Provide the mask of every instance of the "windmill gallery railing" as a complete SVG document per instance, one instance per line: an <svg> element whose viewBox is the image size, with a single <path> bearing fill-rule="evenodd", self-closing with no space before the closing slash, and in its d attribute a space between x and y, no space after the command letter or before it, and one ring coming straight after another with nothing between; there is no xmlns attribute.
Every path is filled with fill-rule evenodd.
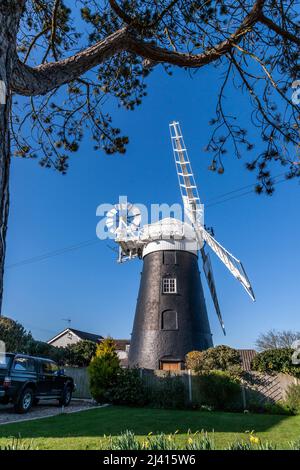
<svg viewBox="0 0 300 470"><path fill-rule="evenodd" d="M271 375L249 371L245 373L240 396L240 407L245 409L253 399L263 404L265 401L277 402L283 399L289 386L294 383L300 383L300 381L289 375L280 373ZM201 390L201 385L197 374L188 370L167 371L159 370L139 369L141 377L145 386L150 389L155 387L162 383L165 379L180 381L184 386L186 402L198 405L202 403ZM91 398L89 387L89 381L87 368L66 367L66 373L74 378L77 388L74 398Z"/></svg>

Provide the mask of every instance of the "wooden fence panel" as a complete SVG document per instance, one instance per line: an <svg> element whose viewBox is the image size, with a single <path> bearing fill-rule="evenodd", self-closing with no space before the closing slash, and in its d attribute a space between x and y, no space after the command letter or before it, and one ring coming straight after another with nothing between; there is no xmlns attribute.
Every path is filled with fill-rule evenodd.
<svg viewBox="0 0 300 470"><path fill-rule="evenodd" d="M74 398L91 398L91 396L89 384L89 380L87 368L86 368L65 367L65 373L73 378L76 385L76 392L73 394Z"/></svg>
<svg viewBox="0 0 300 470"><path fill-rule="evenodd" d="M241 398L244 407L254 398L262 403L267 400L275 402L284 399L288 388L293 383L300 383L300 381L291 376L284 374L278 374L270 375L262 373L252 372L247 372L244 384L244 391L241 389ZM159 387L166 378L172 379L180 379L184 385L185 391L186 401L195 404L202 404L200 379L194 372L185 370L177 371L169 371L140 369L140 377L142 378L146 388L151 389ZM81 398L91 398L88 373L86 368L65 367L66 374L72 376L77 387L74 397Z"/></svg>

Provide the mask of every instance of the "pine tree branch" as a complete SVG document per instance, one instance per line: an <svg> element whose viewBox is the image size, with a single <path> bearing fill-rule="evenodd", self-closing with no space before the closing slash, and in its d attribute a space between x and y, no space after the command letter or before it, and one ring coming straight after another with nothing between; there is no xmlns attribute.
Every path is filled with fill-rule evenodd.
<svg viewBox="0 0 300 470"><path fill-rule="evenodd" d="M259 20L265 0L257 0L250 12L244 19L234 33L218 44L199 54L195 55L168 50L141 39L133 32L131 28L126 26L90 47L68 58L58 61L45 64L32 68L22 63L17 61L12 82L12 90L16 93L28 96L42 95L79 77L104 61L122 51L134 53L156 63L168 63L182 67L199 68L219 59L230 51L244 36L248 34Z"/></svg>

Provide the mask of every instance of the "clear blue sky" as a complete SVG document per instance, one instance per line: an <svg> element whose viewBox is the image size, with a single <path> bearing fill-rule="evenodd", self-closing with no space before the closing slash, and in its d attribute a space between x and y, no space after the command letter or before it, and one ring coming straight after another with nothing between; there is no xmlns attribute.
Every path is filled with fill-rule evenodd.
<svg viewBox="0 0 300 470"><path fill-rule="evenodd" d="M244 169L245 157L238 162L229 152L225 160L225 174L219 175L208 171L209 157L203 150L210 130L208 120L213 116L218 87L218 79L214 67L202 69L192 80L183 70L177 70L173 78L166 76L159 67L149 79L149 93L143 104L134 112L121 111L109 103L115 122L131 139L126 155L107 156L102 153L93 151L90 136L86 136L79 152L72 156L67 177L44 169L34 161L14 159L11 170L11 204L6 265L95 238L96 208L102 202L116 203L120 195L128 195L129 201L148 204L181 202L167 125L174 119L180 121L203 203L207 204L205 215L207 225L213 225L216 237L228 250L241 259L253 284L257 300L254 304L239 284L212 253L212 259L219 298L228 336L223 338L206 285L203 279L214 342L242 348L252 347L259 333L272 328L300 330L299 293L300 258L298 246L300 226L299 209L299 184L295 181L278 184L272 197L248 195L217 204L213 200L216 196L255 182L255 176ZM114 252L108 248L106 242L99 241L92 245L39 262L6 269L3 314L20 321L36 338L45 340L64 328L67 324L61 319L70 317L74 328L121 338L130 338L142 264L138 259L119 266ZM226 95L233 110L237 111L244 126L248 127L250 112L246 102L233 89ZM276 167L273 174L282 173L282 168Z"/></svg>

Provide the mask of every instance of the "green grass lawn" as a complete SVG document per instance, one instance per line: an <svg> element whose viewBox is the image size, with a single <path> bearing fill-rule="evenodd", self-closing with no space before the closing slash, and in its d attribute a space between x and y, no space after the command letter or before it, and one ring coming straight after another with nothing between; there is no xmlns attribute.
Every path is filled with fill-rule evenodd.
<svg viewBox="0 0 300 470"><path fill-rule="evenodd" d="M221 449L226 447L228 443L238 438L247 439L246 431L254 430L261 439L271 441L280 449L288 448L288 442L300 439L300 416L288 416L197 411L189 410L168 410L111 406L67 415L65 414L50 418L0 426L0 446L11 442L11 437L20 435L26 443L32 442L32 447L40 449L99 449L102 440L104 435L117 435L126 430L131 430L138 436L147 436L149 432L158 433L173 433L178 430L177 439L183 443L187 441L187 433L189 429L193 432L204 430L210 432L214 431L214 439L216 447Z"/></svg>

